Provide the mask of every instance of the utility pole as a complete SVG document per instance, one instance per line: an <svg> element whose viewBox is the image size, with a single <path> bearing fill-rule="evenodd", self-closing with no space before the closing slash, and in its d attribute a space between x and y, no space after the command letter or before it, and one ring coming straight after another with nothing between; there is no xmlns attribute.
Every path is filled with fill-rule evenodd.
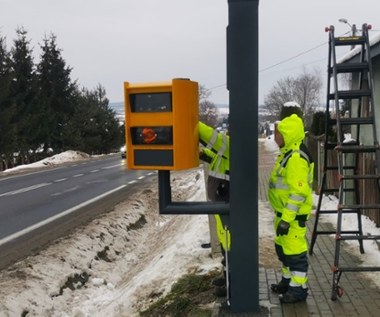
<svg viewBox="0 0 380 317"><path fill-rule="evenodd" d="M357 29L355 24L353 24L351 25L348 21L348 20L344 18L340 18L338 21L342 23L346 24L350 27L351 31L351 36L354 37L355 37L357 33ZM351 45L351 50L355 48L355 45Z"/></svg>
<svg viewBox="0 0 380 317"><path fill-rule="evenodd" d="M357 29L355 24L353 24L351 28L352 32L352 36L355 37L356 35Z"/></svg>
<svg viewBox="0 0 380 317"><path fill-rule="evenodd" d="M229 22L227 30L227 87L229 91L230 119L230 131L231 139L230 150L231 154L230 173L230 205L231 253L230 257L231 277L231 287L230 308L233 313L259 312L258 217L258 67L258 8L259 0L228 0L229 10L228 9Z"/></svg>

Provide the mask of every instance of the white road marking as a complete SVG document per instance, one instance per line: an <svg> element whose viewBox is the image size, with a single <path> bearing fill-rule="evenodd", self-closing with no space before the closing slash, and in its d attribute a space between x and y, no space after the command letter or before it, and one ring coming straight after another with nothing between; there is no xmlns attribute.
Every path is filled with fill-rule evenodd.
<svg viewBox="0 0 380 317"><path fill-rule="evenodd" d="M94 198L80 204L76 206L44 220L36 224L15 233L4 238L0 239L0 246L6 243L24 235L30 232L54 221L75 211L83 207L99 200L127 186L128 185L121 185L121 186L100 195ZM42 183L35 185L29 187L5 193L1 194L0 193L0 197L5 196L13 195L32 190L42 187L47 186L53 183ZM66 192L73 191L77 189L77 187L73 187L62 192L58 192L54 194L51 194L51 196L58 196ZM128 184L133 184L146 177L146 175L144 176L138 177L138 180L134 180L128 182ZM59 182L67 180L67 178L63 178L53 181L55 182ZM72 177L79 177L85 174L77 174ZM148 176L156 174L155 172L151 172L147 174ZM121 165L116 165L105 168L110 168L115 167Z"/></svg>
<svg viewBox="0 0 380 317"><path fill-rule="evenodd" d="M117 167L119 167L124 164L116 164L118 165L114 165L103 167L101 168L104 169L109 169Z"/></svg>
<svg viewBox="0 0 380 317"><path fill-rule="evenodd" d="M79 186L75 186L70 188L64 190L64 191L54 193L49 196L59 196L63 194L77 190L77 189L81 187Z"/></svg>
<svg viewBox="0 0 380 317"><path fill-rule="evenodd" d="M94 198L80 204L76 206L44 220L29 227L15 233L4 238L0 239L0 246L6 243L24 235L33 231L34 230L39 228L52 222L73 212L79 209L97 201L102 199L108 195L113 193L127 186L128 185L121 185L121 186L100 195Z"/></svg>
<svg viewBox="0 0 380 317"><path fill-rule="evenodd" d="M8 192L1 194L0 193L0 197L5 196L9 196L18 194L26 192L39 188L53 184L51 183L40 183L42 184L38 184L24 188L23 188L16 190Z"/></svg>

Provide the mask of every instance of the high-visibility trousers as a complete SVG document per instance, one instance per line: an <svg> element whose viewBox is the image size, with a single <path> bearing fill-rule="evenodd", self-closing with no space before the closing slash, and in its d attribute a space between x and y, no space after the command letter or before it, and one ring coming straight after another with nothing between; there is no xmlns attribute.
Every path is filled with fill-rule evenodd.
<svg viewBox="0 0 380 317"><path fill-rule="evenodd" d="M231 238L230 231L228 230L226 231L222 222L220 215L216 214L215 217L216 222L216 226L217 236L220 243L224 251L228 251L230 250L231 242ZM227 238L226 236L227 234Z"/></svg>

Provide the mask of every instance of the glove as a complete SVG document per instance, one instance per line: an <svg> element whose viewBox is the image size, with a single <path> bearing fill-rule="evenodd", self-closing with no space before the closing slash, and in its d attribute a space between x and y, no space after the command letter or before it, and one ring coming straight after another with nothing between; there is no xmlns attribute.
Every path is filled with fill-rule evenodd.
<svg viewBox="0 0 380 317"><path fill-rule="evenodd" d="M276 232L277 236L287 235L289 231L290 224L289 223L282 220L280 220L279 224L278 224Z"/></svg>
<svg viewBox="0 0 380 317"><path fill-rule="evenodd" d="M217 195L222 199L226 201L230 200L229 199L229 185L230 184L224 182L220 183L217 189Z"/></svg>
<svg viewBox="0 0 380 317"><path fill-rule="evenodd" d="M209 156L202 150L199 153L199 159L207 163L211 163L212 162L212 158Z"/></svg>

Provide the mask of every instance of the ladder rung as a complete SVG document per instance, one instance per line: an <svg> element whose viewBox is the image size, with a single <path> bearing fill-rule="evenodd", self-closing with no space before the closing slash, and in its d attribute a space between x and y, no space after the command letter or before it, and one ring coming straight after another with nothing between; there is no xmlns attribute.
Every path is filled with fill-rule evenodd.
<svg viewBox="0 0 380 317"><path fill-rule="evenodd" d="M333 165L335 166L327 166L326 165L325 170L335 171L333 170L338 170L339 168L340 167ZM343 169L346 170L354 170L358 167L354 166L346 165L348 166L343 166Z"/></svg>
<svg viewBox="0 0 380 317"><path fill-rule="evenodd" d="M371 272L380 271L380 267L365 267L361 266L359 267L340 267L336 269L336 271L345 272Z"/></svg>
<svg viewBox="0 0 380 317"><path fill-rule="evenodd" d="M356 236L361 232L357 230L344 230L339 233L341 234L356 234ZM335 232L336 234L336 231Z"/></svg>
<svg viewBox="0 0 380 317"><path fill-rule="evenodd" d="M336 93L338 97L338 99L359 99L363 97L367 97L371 96L371 90L345 90L341 91L337 91ZM335 93L331 93L328 95L330 100L334 100L335 98Z"/></svg>
<svg viewBox="0 0 380 317"><path fill-rule="evenodd" d="M380 179L380 174L365 174L361 175L342 175L342 179L345 180L350 180L354 179L358 180L365 179Z"/></svg>
<svg viewBox="0 0 380 317"><path fill-rule="evenodd" d="M366 42L365 37L359 36L351 36L349 37L338 37L334 38L335 46L339 46L350 45L350 46L354 45L358 45L363 44Z"/></svg>
<svg viewBox="0 0 380 317"><path fill-rule="evenodd" d="M357 205L359 204L356 204L352 205L341 205L337 207L343 212L348 209L351 210L355 209L359 210L364 209L380 209L380 204L363 204ZM353 212L355 211L350 211Z"/></svg>
<svg viewBox="0 0 380 317"><path fill-rule="evenodd" d="M326 188L320 191L322 194L322 192L335 193L335 192L337 193L339 192L339 188ZM354 188L344 188L343 191L346 192L355 192L356 189Z"/></svg>
<svg viewBox="0 0 380 317"><path fill-rule="evenodd" d="M324 194L325 192L330 193L338 192L339 190L339 188L326 188L321 190L321 195L323 191Z"/></svg>
<svg viewBox="0 0 380 317"><path fill-rule="evenodd" d="M336 214L337 212L336 208L335 210L319 210L318 213L323 214Z"/></svg>
<svg viewBox="0 0 380 317"><path fill-rule="evenodd" d="M315 234L337 234L336 230L324 230L322 231L315 231ZM359 231L341 231L340 234L347 234L351 233L349 234L359 233Z"/></svg>
<svg viewBox="0 0 380 317"><path fill-rule="evenodd" d="M369 69L369 63L365 62L358 62L356 63L342 63L336 64L336 69L337 73L348 73L353 72L368 71ZM331 74L333 71L333 67L331 67L330 70Z"/></svg>
<svg viewBox="0 0 380 317"><path fill-rule="evenodd" d="M337 214L338 212L338 210L334 209L336 210L319 210L318 213L323 214ZM344 214L354 213L358 213L358 210L350 209L347 208L346 210L341 210L341 213Z"/></svg>
<svg viewBox="0 0 380 317"><path fill-rule="evenodd" d="M346 235L345 236L341 236L340 235L339 240L380 240L380 236L370 235ZM341 233L343 233L342 231Z"/></svg>
<svg viewBox="0 0 380 317"><path fill-rule="evenodd" d="M324 144L324 148L327 150L331 150L336 149L334 148L338 145L337 144L336 142L332 143L326 143Z"/></svg>
<svg viewBox="0 0 380 317"><path fill-rule="evenodd" d="M318 234L316 235L321 234L328 234L328 235L332 234L336 234L336 231L315 231L315 234Z"/></svg>
<svg viewBox="0 0 380 317"><path fill-rule="evenodd" d="M347 145L341 144L343 145L338 145L334 148L338 151L340 151L343 153L357 153L376 152L379 148L379 146L373 145Z"/></svg>
<svg viewBox="0 0 380 317"><path fill-rule="evenodd" d="M356 166L348 165L347 166L343 166L343 169L345 170L352 169L350 170L354 169L354 171L357 167Z"/></svg>
<svg viewBox="0 0 380 317"><path fill-rule="evenodd" d="M352 117L350 118L339 118L339 121L341 125L347 125L372 124L374 123L374 118L372 117ZM330 119L329 121L332 125L336 125L337 123L337 119Z"/></svg>

